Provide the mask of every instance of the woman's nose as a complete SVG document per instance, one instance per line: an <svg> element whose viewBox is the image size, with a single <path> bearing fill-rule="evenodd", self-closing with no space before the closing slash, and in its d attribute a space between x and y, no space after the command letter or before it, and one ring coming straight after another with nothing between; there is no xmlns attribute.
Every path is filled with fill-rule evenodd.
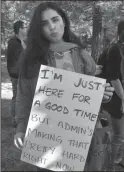
<svg viewBox="0 0 124 172"><path fill-rule="evenodd" d="M50 22L49 25L50 30L56 29L55 28L55 24L52 22Z"/></svg>

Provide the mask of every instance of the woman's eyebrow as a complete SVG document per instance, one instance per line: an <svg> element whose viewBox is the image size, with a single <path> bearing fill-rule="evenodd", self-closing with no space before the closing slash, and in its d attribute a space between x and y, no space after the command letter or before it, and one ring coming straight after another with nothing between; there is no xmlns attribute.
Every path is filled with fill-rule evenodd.
<svg viewBox="0 0 124 172"><path fill-rule="evenodd" d="M55 16L50 19L53 19L60 18L58 17L60 16Z"/></svg>
<svg viewBox="0 0 124 172"><path fill-rule="evenodd" d="M52 20L58 18L59 18L59 16L55 16L50 19ZM40 22L47 22L47 20L43 20Z"/></svg>

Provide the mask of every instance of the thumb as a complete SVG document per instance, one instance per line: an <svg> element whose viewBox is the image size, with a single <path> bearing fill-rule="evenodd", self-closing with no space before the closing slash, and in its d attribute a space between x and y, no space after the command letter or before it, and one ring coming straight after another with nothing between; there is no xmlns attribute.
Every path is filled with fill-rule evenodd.
<svg viewBox="0 0 124 172"><path fill-rule="evenodd" d="M23 143L22 138L17 138L15 143L16 143L17 148L21 149L21 151L23 147Z"/></svg>
<svg viewBox="0 0 124 172"><path fill-rule="evenodd" d="M18 143L19 143L21 147L23 147L23 143L22 138L18 138Z"/></svg>
<svg viewBox="0 0 124 172"><path fill-rule="evenodd" d="M22 149L19 144L17 140L17 139L14 138L14 144L18 149Z"/></svg>
<svg viewBox="0 0 124 172"><path fill-rule="evenodd" d="M14 138L14 143L17 148L22 149L23 147L24 134L20 133L17 133Z"/></svg>

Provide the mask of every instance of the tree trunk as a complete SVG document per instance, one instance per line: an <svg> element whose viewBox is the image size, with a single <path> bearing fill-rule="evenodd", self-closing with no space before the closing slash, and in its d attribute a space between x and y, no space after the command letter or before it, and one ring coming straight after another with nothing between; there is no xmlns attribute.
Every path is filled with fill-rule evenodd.
<svg viewBox="0 0 124 172"><path fill-rule="evenodd" d="M100 50L100 46L101 42L100 44L101 40L99 39L101 39L102 23L102 15L101 10L99 6L97 6L96 2L93 2L92 8L93 12L92 10L93 16L93 25L92 40L92 45L91 54L95 61L97 62Z"/></svg>
<svg viewBox="0 0 124 172"><path fill-rule="evenodd" d="M103 48L104 50L107 46L107 42L108 44L107 40L108 42L107 37L107 29L108 28L104 27L103 32Z"/></svg>

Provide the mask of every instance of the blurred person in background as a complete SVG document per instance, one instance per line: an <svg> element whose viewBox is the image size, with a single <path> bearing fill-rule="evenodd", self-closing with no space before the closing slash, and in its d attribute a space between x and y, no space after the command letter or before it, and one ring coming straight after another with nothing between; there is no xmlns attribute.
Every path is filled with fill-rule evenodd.
<svg viewBox="0 0 124 172"><path fill-rule="evenodd" d="M112 122L112 127L113 131L111 143L111 160L109 165L108 166L107 170L114 171L115 169L115 164L119 164L122 160L122 157L118 155L119 150L124 143L124 90L123 86L124 72L124 21L120 21L118 25L118 32L117 30L118 36L118 41L112 44L112 45L109 51L106 70L107 81L111 83L115 90L112 98L109 103L104 104L104 108L108 111L111 116Z"/></svg>
<svg viewBox="0 0 124 172"><path fill-rule="evenodd" d="M15 106L17 90L18 76L19 63L20 57L21 54L26 47L25 41L24 41L26 37L26 31L25 26L23 21L19 20L20 21L16 21L13 26L14 34L14 36L10 38L9 42L8 40L7 53L7 68L9 75L11 79L12 84L12 88L13 94L11 108L12 124L14 128L16 127L15 112Z"/></svg>

